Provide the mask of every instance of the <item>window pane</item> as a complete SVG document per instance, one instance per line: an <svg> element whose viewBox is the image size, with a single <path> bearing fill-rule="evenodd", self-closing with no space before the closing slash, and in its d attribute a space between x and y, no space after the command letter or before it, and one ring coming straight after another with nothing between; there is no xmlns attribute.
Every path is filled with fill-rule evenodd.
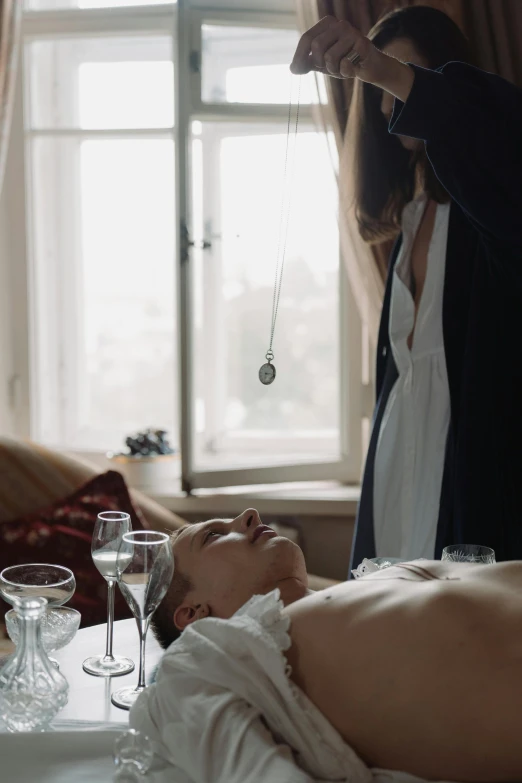
<svg viewBox="0 0 522 783"><path fill-rule="evenodd" d="M284 126L207 125L198 125L193 140L194 203L197 233L211 239L213 249L196 253L194 313L194 357L196 397L197 468L310 460L339 457L339 260L336 186L324 136L303 127L297 138L294 171L291 181L292 202L284 274L274 344L277 378L271 386L262 386L257 375L268 349L281 203L286 137Z"/></svg>
<svg viewBox="0 0 522 783"><path fill-rule="evenodd" d="M58 387L66 390L56 417L61 421L60 434L45 427L49 412L43 418L44 439L62 440L69 448L120 449L127 433L149 426L166 428L177 441L175 362L174 166L173 141L135 139L111 140L36 139L32 143L35 225L35 260L41 296L47 282L47 272L54 270L55 288L51 293L60 313L55 333L49 328L45 305L39 312L39 364L43 377L57 367L61 373ZM49 409L57 400L47 399L45 403Z"/></svg>
<svg viewBox="0 0 522 783"><path fill-rule="evenodd" d="M29 82L29 125L33 128L65 128L102 129L156 128L172 127L174 120L174 97L172 47L171 38L164 36L100 38L45 40L28 44Z"/></svg>
<svg viewBox="0 0 522 783"><path fill-rule="evenodd" d="M290 73L289 68L299 37L298 32L290 29L281 29L203 24L202 29L202 98L204 102L221 103L225 102L285 104L289 102L291 90L296 94L296 89L291 83L298 81ZM317 102L317 90L314 74L301 77L300 103ZM321 78L321 100L324 100L324 85Z"/></svg>
<svg viewBox="0 0 522 783"><path fill-rule="evenodd" d="M125 6L139 6L171 4L177 0L25 0L25 9L35 11L42 10L46 10L78 8L105 8Z"/></svg>

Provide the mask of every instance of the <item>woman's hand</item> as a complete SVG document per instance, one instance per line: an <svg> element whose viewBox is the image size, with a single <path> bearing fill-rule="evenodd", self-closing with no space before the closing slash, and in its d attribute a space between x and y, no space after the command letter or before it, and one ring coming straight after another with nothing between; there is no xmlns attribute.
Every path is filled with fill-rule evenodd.
<svg viewBox="0 0 522 783"><path fill-rule="evenodd" d="M378 52L370 41L366 38L354 27L346 21L341 21L332 16L326 16L301 36L290 68L293 74L305 74L312 70L318 71L339 78L352 78L359 76L364 64L368 65ZM354 59L356 64L351 64Z"/></svg>
<svg viewBox="0 0 522 783"><path fill-rule="evenodd" d="M405 102L414 80L413 70L407 65L379 51L372 43L347 21L339 20L332 16L326 16L301 36L290 68L293 74L305 74L313 70L338 78L357 78L383 88Z"/></svg>

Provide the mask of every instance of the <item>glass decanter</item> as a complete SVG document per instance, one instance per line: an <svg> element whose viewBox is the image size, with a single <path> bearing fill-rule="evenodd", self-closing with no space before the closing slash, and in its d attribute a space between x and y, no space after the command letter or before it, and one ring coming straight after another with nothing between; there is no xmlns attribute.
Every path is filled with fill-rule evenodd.
<svg viewBox="0 0 522 783"><path fill-rule="evenodd" d="M40 597L24 597L18 599L15 605L19 618L20 636L18 645L15 652L0 671L0 716L4 722L8 731L43 731L67 702L68 692L68 683L64 676L52 666L43 646L41 631L41 620L46 611L47 599Z"/></svg>

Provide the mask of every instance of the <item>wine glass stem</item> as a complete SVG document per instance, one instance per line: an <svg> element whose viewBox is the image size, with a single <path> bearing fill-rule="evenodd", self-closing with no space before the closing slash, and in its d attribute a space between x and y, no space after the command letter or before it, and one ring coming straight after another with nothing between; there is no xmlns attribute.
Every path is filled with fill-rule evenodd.
<svg viewBox="0 0 522 783"><path fill-rule="evenodd" d="M106 647L105 660L113 660L113 633L114 611L114 598L115 580L108 580L108 590L107 613L107 630Z"/></svg>
<svg viewBox="0 0 522 783"><path fill-rule="evenodd" d="M137 623L139 632L140 644L140 653L139 676L137 690L143 690L145 687L145 652L146 636L148 628L148 620L144 619L137 619Z"/></svg>

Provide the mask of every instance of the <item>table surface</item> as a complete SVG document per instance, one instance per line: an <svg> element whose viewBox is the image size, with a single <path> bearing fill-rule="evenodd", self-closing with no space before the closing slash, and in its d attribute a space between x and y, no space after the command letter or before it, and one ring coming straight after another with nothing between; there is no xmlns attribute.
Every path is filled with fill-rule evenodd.
<svg viewBox="0 0 522 783"><path fill-rule="evenodd" d="M114 622L113 654L131 658L135 663L135 670L128 675L106 678L89 675L82 670L82 663L87 657L104 653L106 640L106 624L100 625L79 630L72 642L65 648L52 654L59 663L61 671L69 682L69 702L57 716L57 720L74 720L116 723L128 722L128 711L117 708L111 702L111 693L122 687L135 686L138 680L139 662L139 636L135 619ZM146 646L146 678L148 685L154 677L155 671L162 655L163 650L149 629Z"/></svg>

